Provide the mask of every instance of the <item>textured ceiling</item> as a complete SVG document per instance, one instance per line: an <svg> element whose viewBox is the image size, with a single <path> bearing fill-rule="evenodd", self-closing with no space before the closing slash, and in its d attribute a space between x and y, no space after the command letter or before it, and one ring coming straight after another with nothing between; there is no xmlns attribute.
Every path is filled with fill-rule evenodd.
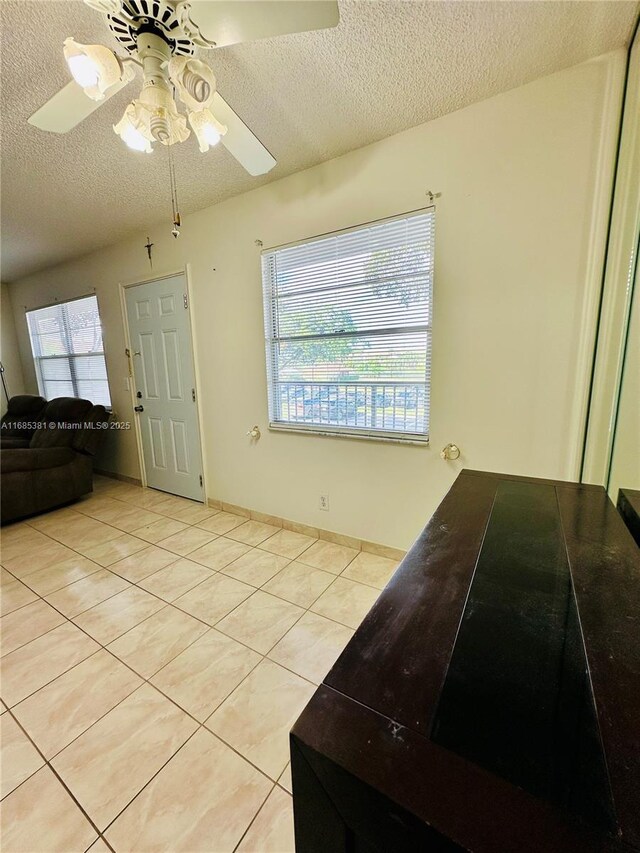
<svg viewBox="0 0 640 853"><path fill-rule="evenodd" d="M251 178L221 145L203 156L192 139L173 148L183 215L271 181L628 43L638 8L638 2L434 2L382 0L340 0L341 23L334 29L280 37L199 54L212 64L221 93L279 161L275 170L261 178ZM82 3L65 0L0 0L2 39L1 71L2 151L2 280L7 281L117 241L128 233L171 219L166 148L147 156L128 151L111 129L137 91L128 86L66 136L45 133L27 124L27 118L69 80L61 49L68 34L85 43L99 42L116 47L103 17Z"/></svg>

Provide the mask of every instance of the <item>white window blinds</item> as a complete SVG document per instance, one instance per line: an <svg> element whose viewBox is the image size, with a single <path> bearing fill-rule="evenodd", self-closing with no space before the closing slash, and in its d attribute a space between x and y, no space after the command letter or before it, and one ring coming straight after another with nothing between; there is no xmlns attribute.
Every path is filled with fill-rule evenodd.
<svg viewBox="0 0 640 853"><path fill-rule="evenodd" d="M80 397L105 406L111 405L103 347L102 332L97 300L94 295L27 312L27 320L40 393L49 400L61 396Z"/></svg>
<svg viewBox="0 0 640 853"><path fill-rule="evenodd" d="M435 211L429 210L372 224L263 253L263 277L270 418L271 427L428 441L432 295Z"/></svg>

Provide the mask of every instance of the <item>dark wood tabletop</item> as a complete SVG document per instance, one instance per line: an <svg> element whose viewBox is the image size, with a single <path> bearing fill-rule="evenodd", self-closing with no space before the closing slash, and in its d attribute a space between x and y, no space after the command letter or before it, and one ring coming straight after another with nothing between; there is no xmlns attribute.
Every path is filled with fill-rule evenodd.
<svg viewBox="0 0 640 853"><path fill-rule="evenodd" d="M293 728L291 742L297 852L457 850L486 851L571 851L640 850L640 551L602 487L465 470L461 474Z"/></svg>

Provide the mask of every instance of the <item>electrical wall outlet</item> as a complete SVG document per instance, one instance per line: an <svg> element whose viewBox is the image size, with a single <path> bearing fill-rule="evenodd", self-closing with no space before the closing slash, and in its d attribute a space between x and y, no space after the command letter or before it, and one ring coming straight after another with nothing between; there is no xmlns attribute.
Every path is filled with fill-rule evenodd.
<svg viewBox="0 0 640 853"><path fill-rule="evenodd" d="M329 496L326 494L321 494L319 498L319 510L329 511Z"/></svg>

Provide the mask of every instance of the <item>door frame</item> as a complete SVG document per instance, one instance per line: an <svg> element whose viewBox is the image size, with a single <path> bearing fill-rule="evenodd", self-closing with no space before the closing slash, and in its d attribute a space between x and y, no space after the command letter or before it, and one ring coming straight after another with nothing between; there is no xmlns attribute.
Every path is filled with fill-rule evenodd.
<svg viewBox="0 0 640 853"><path fill-rule="evenodd" d="M196 408L196 418L200 450L199 458L203 481L203 495L204 505L208 506L208 496L205 463L206 456L203 440L204 431L200 403L200 390L201 386L199 369L196 355L197 349L192 310L192 292L190 263L185 266L144 277L119 282L119 291L124 330L125 347L131 351L131 339L128 318L126 299L127 291L136 286L152 283L184 274L188 301L190 335L189 348L193 367L196 396L195 404ZM135 397L133 365L130 357L125 355L128 372L131 415L135 428L136 442L141 476L142 486L147 488L148 484L144 458L142 436L139 419L134 411Z"/></svg>

